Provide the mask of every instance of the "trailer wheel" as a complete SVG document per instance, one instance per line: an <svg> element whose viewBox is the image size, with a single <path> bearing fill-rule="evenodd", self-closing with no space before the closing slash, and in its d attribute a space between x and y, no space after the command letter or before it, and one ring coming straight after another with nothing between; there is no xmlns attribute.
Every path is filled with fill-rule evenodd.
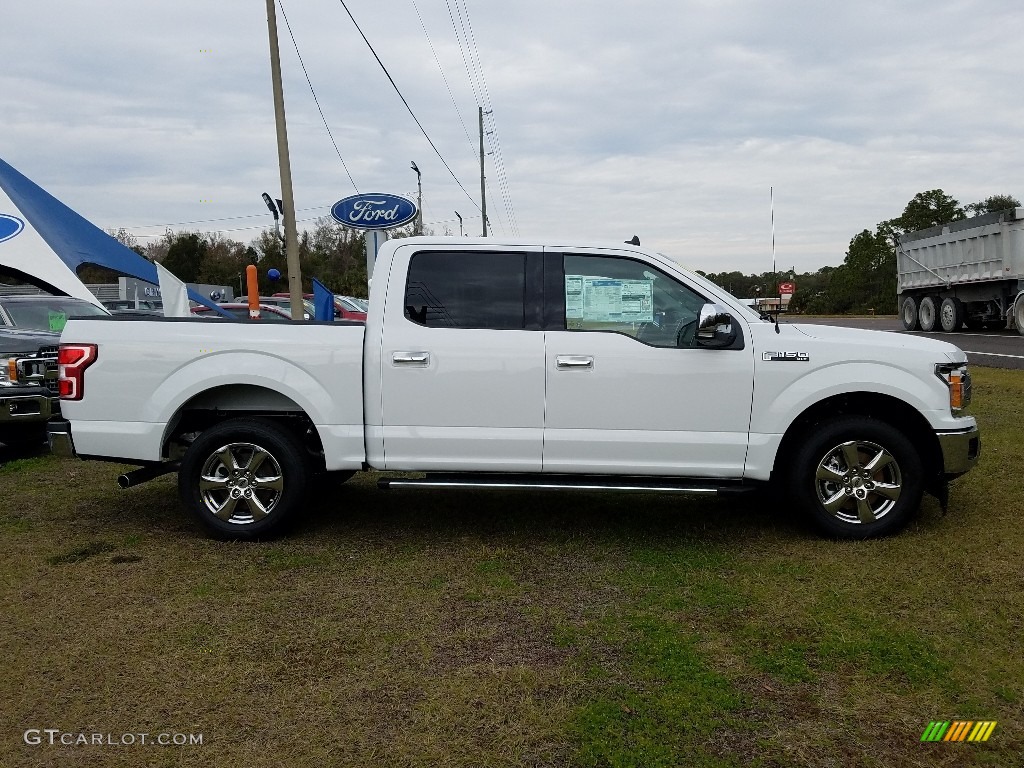
<svg viewBox="0 0 1024 768"><path fill-rule="evenodd" d="M1024 296L1018 296L1013 309L1013 314L1017 329L1019 334L1024 335Z"/></svg>
<svg viewBox="0 0 1024 768"><path fill-rule="evenodd" d="M907 296L902 302L900 314L902 324L905 330L910 331L917 331L919 326L918 313L918 308L916 300L911 296Z"/></svg>
<svg viewBox="0 0 1024 768"><path fill-rule="evenodd" d="M302 504L310 472L304 449L292 433L270 419L233 418L205 431L190 446L181 463L178 481L181 499L202 525L216 538L249 540L278 534L287 520Z"/></svg>
<svg viewBox="0 0 1024 768"><path fill-rule="evenodd" d="M934 331L937 323L938 315L938 302L937 297L931 296L926 296L921 299L918 311L918 315L920 330L926 332L930 332Z"/></svg>
<svg viewBox="0 0 1024 768"><path fill-rule="evenodd" d="M958 299L954 297L948 297L942 300L939 312L939 321L941 328L944 332L954 332L960 329L963 323L964 317L964 312L962 302Z"/></svg>

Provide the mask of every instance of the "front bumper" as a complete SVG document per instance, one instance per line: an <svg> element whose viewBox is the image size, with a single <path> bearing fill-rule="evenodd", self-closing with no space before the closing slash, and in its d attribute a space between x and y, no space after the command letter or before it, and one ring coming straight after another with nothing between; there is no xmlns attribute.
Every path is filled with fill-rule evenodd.
<svg viewBox="0 0 1024 768"><path fill-rule="evenodd" d="M47 424L48 436L48 441L51 453L56 456L63 458L72 458L76 456L71 431L71 424L66 420L55 420Z"/></svg>
<svg viewBox="0 0 1024 768"><path fill-rule="evenodd" d="M943 460L943 473L949 477L959 476L970 470L978 461L981 449L980 432L976 426L964 431L937 433Z"/></svg>
<svg viewBox="0 0 1024 768"><path fill-rule="evenodd" d="M0 388L0 425L4 426L18 423L41 422L47 421L51 415L51 397L48 391L38 386L5 386Z"/></svg>

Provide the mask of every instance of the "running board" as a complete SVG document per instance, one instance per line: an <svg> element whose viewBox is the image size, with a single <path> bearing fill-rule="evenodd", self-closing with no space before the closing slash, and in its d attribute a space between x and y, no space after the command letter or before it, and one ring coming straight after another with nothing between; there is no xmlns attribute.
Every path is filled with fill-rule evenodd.
<svg viewBox="0 0 1024 768"><path fill-rule="evenodd" d="M589 476L585 475L530 475L474 473L470 474L430 474L421 478L382 478L377 482L380 489L403 488L466 488L544 490L609 491L658 492L697 495L731 495L756 491L756 486L733 481L709 482L705 479L694 480L686 478Z"/></svg>

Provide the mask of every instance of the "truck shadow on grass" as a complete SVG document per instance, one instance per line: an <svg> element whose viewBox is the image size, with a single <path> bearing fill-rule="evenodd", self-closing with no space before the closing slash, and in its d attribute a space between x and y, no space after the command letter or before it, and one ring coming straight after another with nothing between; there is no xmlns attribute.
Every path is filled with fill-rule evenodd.
<svg viewBox="0 0 1024 768"><path fill-rule="evenodd" d="M317 539L333 542L353 537L368 540L440 541L468 536L507 541L631 539L663 543L697 541L732 544L769 538L798 539L819 538L818 532L783 499L761 491L741 496L714 498L657 493L544 491L528 490L489 491L462 489L430 490L378 489L379 473L361 473L344 485L314 488L281 534L269 540L310 542ZM99 463L64 463L44 453L11 461L2 471L11 476L39 475L24 491L40 500L38 515L75 524L82 531L116 528L126 533L190 539L205 538L204 529L179 502L174 474L125 490L116 487L117 465ZM926 497L914 527L941 525L941 513L933 499ZM66 489L59 498L46 497L55 485ZM35 471L53 466L46 475Z"/></svg>
<svg viewBox="0 0 1024 768"><path fill-rule="evenodd" d="M787 536L805 536L809 530L802 519L761 493L729 498L703 498L654 493L545 491L527 490L491 491L459 489L433 490L379 490L375 484L378 476L371 472L337 488L326 500L323 495L310 499L307 507L292 525L290 535L302 538L340 533L371 535L440 538L469 535L516 540L594 538L655 538L662 541L693 539L728 541L763 536L771 530Z"/></svg>

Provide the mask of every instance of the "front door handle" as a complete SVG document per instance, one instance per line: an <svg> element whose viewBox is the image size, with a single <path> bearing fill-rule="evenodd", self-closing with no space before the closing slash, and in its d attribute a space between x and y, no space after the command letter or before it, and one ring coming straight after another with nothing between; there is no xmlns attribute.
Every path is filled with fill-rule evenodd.
<svg viewBox="0 0 1024 768"><path fill-rule="evenodd" d="M576 355L560 355L556 357L556 367L561 370L576 369L592 369L594 364L594 358L590 356Z"/></svg>
<svg viewBox="0 0 1024 768"><path fill-rule="evenodd" d="M397 364L419 366L425 366L429 365L430 356L428 352L395 352L392 357L393 363Z"/></svg>

